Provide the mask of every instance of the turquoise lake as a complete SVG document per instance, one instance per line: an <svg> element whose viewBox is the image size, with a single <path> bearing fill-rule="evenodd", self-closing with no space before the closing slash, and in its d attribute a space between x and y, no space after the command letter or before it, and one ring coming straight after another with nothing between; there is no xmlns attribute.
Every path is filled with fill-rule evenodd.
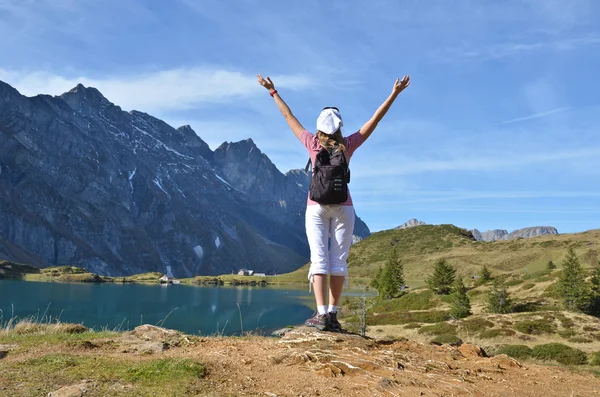
<svg viewBox="0 0 600 397"><path fill-rule="evenodd" d="M268 333L276 329L303 323L314 311L313 301L307 289L289 289L269 287L206 287L179 285L102 284L86 283L46 283L9 280L0 280L0 316L4 325L12 317L23 318L36 315L39 320L44 316L64 322L81 323L86 326L97 329L104 328L122 330L130 330L141 324L159 325L191 334L204 335L222 334L227 335L239 334L242 330ZM351 291L343 295L352 295Z"/></svg>

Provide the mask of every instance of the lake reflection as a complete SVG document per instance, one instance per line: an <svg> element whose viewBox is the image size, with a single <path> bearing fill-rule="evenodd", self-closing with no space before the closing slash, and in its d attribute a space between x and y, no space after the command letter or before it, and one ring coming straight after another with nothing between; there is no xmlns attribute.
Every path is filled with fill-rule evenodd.
<svg viewBox="0 0 600 397"><path fill-rule="evenodd" d="M305 290L256 287L201 287L180 285L94 284L82 284L44 283L4 280L0 280L0 305L4 324L13 315L21 318L36 314L40 319L45 312L54 319L59 317L62 322L83 323L86 327L116 329L132 329L141 323L159 325L193 334L209 335L221 332L226 335L239 334L243 327L243 331L258 330L267 332L290 325L300 324L311 315L313 310L310 306L309 293ZM240 311L243 317L240 324Z"/></svg>

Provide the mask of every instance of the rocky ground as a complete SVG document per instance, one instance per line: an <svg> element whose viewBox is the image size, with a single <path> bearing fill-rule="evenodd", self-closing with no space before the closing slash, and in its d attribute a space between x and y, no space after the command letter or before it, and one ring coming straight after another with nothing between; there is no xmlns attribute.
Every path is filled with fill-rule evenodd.
<svg viewBox="0 0 600 397"><path fill-rule="evenodd" d="M577 373L570 369L533 363L521 363L507 356L485 357L485 353L475 345L439 346L408 341L379 341L350 334L327 333L304 327L292 329L279 338L253 336L237 337L195 337L145 324L129 333L87 338L84 332L74 341L32 344L16 337L11 344L0 345L0 396L147 396L173 396L194 395L217 396L503 396L600 396L600 379L587 372ZM159 386L146 388L140 377L131 377L132 372L140 374L139 363L158 360L162 363L184 359L189 363L201 363L202 369L192 378L166 377ZM132 367L119 375L105 367L113 362L115 368L125 362ZM156 370L154 377L160 376L160 370ZM93 366L90 362L105 363ZM0 344L7 341L0 337Z"/></svg>

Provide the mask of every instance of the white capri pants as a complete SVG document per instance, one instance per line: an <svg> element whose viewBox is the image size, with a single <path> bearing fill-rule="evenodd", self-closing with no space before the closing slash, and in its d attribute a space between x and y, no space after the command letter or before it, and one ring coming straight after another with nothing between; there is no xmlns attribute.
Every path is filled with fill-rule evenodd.
<svg viewBox="0 0 600 397"><path fill-rule="evenodd" d="M311 264L308 277L312 287L313 274L323 274L346 277L346 282L348 277L347 261L348 253L351 245L355 221L355 214L353 206L336 205L307 205L306 216L306 232L309 244L311 256Z"/></svg>

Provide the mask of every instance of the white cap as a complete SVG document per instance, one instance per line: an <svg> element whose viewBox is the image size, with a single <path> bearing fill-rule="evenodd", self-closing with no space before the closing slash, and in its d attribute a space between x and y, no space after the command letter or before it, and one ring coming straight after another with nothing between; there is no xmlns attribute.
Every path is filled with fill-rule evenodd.
<svg viewBox="0 0 600 397"><path fill-rule="evenodd" d="M317 130L321 131L329 135L335 133L343 124L339 110L331 108L325 108L320 114L317 120Z"/></svg>

